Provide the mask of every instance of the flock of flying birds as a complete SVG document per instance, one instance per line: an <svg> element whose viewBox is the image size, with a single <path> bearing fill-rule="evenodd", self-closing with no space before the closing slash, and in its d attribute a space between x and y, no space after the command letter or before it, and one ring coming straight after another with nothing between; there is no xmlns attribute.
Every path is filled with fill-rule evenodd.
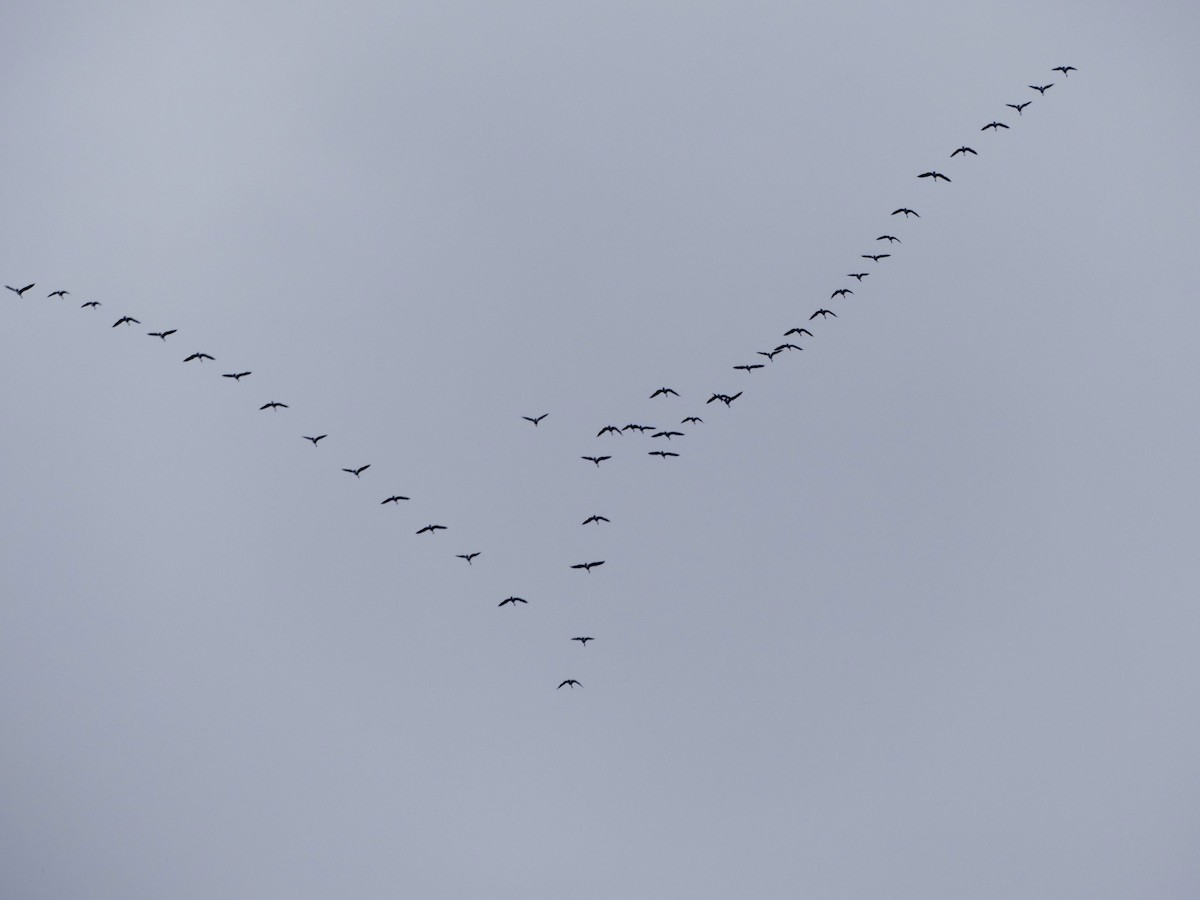
<svg viewBox="0 0 1200 900"><path fill-rule="evenodd" d="M670 447L673 439L685 437L687 433L677 428L702 424L703 418L693 414L682 417L678 426L670 425L662 427L631 422L622 426L607 424L599 429L596 438L651 432L651 439L664 439ZM813 332L802 325L794 325L781 334L785 341L768 350L756 350L756 355L766 360L734 365L732 369L750 374L771 364L781 354L804 350L791 339L813 338ZM720 402L728 408L744 393L740 390L733 394L713 392L704 404ZM671 387L661 386L651 392L648 399L669 401L682 395ZM950 184L953 179L939 171L931 169L917 175L917 179L928 179L932 185L942 181ZM215 362L216 357L198 350L182 358L184 364ZM605 564L607 560L593 560L569 565L571 569L588 573ZM836 312L823 306L808 315L808 322L838 317ZM254 374L252 369L220 373L222 377L238 383ZM142 321L129 315L121 315L110 328L141 326ZM892 256L890 252L860 254L860 258L872 261L871 269ZM973 147L962 145L949 154L950 159L980 155ZM269 399L258 410L275 412L290 409L289 404ZM371 466L367 464L342 467L341 471L360 479ZM499 602L498 607L528 605L528 600L511 594ZM890 216L903 216L905 220L921 217L917 211L908 207L899 207L891 212ZM449 529L446 525L430 523L417 530L416 535L432 534ZM604 515L592 514L582 521L582 526L611 524ZM648 455L666 459L680 456L677 451L657 448L647 451ZM164 342L178 331L174 327L145 333ZM850 287L839 287L830 294L829 300L844 299L856 293ZM580 457L598 467L613 456L596 453ZM37 285L31 282L21 287L4 286L20 299ZM981 127L981 131L998 133L1010 125L994 120ZM886 241L889 249L903 241L895 234L880 234L874 241ZM480 550L455 554L469 566L482 554ZM1004 104L1021 116L1034 100ZM330 435L323 433L299 436L316 447ZM536 428L549 417L547 412L522 418ZM408 496L393 494L380 501L382 505L395 504L410 500ZM860 286L873 271L846 273ZM561 680L557 687L583 687L581 682L572 677ZM569 638L583 647L596 638L589 635L579 635ZM1041 85L1028 85L1042 98L1054 82ZM65 299L71 291L61 289L48 293L47 298ZM80 304L82 309L98 310L102 303L95 299ZM1065 65L1052 68L1066 78L1076 67Z"/></svg>

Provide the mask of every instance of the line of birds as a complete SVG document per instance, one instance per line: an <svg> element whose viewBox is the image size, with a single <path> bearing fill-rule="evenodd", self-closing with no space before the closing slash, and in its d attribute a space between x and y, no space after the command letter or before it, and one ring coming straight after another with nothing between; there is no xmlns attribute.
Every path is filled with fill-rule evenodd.
<svg viewBox="0 0 1200 900"><path fill-rule="evenodd" d="M605 424L596 433L595 438L620 437L632 432L642 435L651 431L651 440L662 438L668 440L686 437L686 433L673 426L661 427L631 422L623 426ZM803 351L802 347L790 341L754 353L768 361L735 364L732 369L750 374L775 362L776 357L786 352ZM652 391L647 399L661 402L683 398L679 391L664 385ZM729 408L744 392L740 390L734 393L712 392L704 405L719 401ZM917 179L928 179L933 185L940 181L951 183L952 179L939 171L932 169L917 174ZM804 326L792 326L782 333L784 338L814 337L813 332ZM589 573L607 563L605 559L570 564L569 568ZM590 453L579 457L598 468L614 455ZM594 512L582 521L582 526L611 524L611 519ZM837 312L821 306L808 317L809 322L830 317L837 318ZM222 373L222 377L239 383L253 374L251 369ZM215 361L215 356L199 351L184 357L184 363ZM447 525L430 523L418 529L416 535L431 534L449 530ZM850 287L837 287L830 295L830 300L845 300L856 293ZM511 594L499 602L498 607L528 605L530 601ZM950 158L980 155L971 147L962 144L950 154ZM917 211L908 207L899 207L891 212L891 216L902 215L905 219L921 217ZM379 502L384 505L411 501L411 496L393 493ZM549 417L549 413L520 417L537 429ZM141 325L141 320L124 314L110 327ZM290 409L289 404L273 400L260 405L260 411ZM470 566L482 555L480 550L454 554ZM674 450L651 449L646 454L664 459L680 457ZM372 466L367 464L340 469L358 479ZM876 264L891 257L891 253L864 253L859 256ZM176 328L146 332L163 342L178 332ZM902 243L901 237L893 234L880 234L874 241L886 241L890 247ZM36 282L19 287L4 286L21 298L36 286ZM680 426L702 424L704 419L692 413L680 419ZM316 448L329 434L300 435ZM573 677L561 681L556 689L582 687L582 683ZM1005 104L1021 116L1033 101ZM992 121L982 127L981 131L1010 129L1004 122ZM846 275L860 285L872 272L851 272ZM569 638L584 647L595 638L590 635L579 635ZM1028 85L1042 97L1054 84ZM48 294L47 298L65 299L71 291L59 289ZM1052 69L1066 77L1077 68L1073 66L1057 66ZM99 309L100 301L88 300L80 308Z"/></svg>

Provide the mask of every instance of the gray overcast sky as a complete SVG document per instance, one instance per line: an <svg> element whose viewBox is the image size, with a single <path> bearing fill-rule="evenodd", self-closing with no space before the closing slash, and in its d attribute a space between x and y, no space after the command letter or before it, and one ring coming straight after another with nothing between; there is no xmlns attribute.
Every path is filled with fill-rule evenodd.
<svg viewBox="0 0 1200 900"><path fill-rule="evenodd" d="M8 3L3 11L0 280L34 290L0 299L0 896L29 898L1081 898L1200 897L1198 482L1196 238L1200 12L1178 3L779 3ZM705 419L674 440L594 435L606 424L676 426L689 414ZM735 371L801 324L815 333L753 373ZM729 409L706 398L744 390ZM952 184L914 177L936 167Z"/></svg>

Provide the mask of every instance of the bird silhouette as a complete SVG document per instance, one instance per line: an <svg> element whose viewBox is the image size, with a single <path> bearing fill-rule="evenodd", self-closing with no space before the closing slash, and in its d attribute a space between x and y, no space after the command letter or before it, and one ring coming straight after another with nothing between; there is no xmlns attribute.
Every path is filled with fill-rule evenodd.
<svg viewBox="0 0 1200 900"><path fill-rule="evenodd" d="M771 351L756 351L757 355L761 355L767 358L773 362L774 358L778 351L776 349Z"/></svg>
<svg viewBox="0 0 1200 900"><path fill-rule="evenodd" d="M1077 71L1076 67L1067 65L1069 66L1058 66L1053 68L1052 71L1059 71L1063 73L1064 77L1069 77L1069 71Z"/></svg>
<svg viewBox="0 0 1200 900"><path fill-rule="evenodd" d="M818 316L825 317L832 316L837 317L836 313L835 313L830 310L822 308L823 309L819 309L810 316L810 320L814 319Z"/></svg>
<svg viewBox="0 0 1200 900"><path fill-rule="evenodd" d="M252 374L249 370L237 373L224 373L222 377L229 378L239 382L241 378Z"/></svg>
<svg viewBox="0 0 1200 900"><path fill-rule="evenodd" d="M305 439L311 441L315 448L319 441L327 437L327 434L324 434L316 436L301 436Z"/></svg>
<svg viewBox="0 0 1200 900"><path fill-rule="evenodd" d="M677 457L681 454L675 452L658 450L648 451L648 455L657 455L663 458L672 457Z"/></svg>
<svg viewBox="0 0 1200 900"><path fill-rule="evenodd" d="M573 691L574 686L583 686L581 683L574 679L567 679L560 683L557 689L561 689L561 687L569 685Z"/></svg>
<svg viewBox="0 0 1200 900"><path fill-rule="evenodd" d="M650 430L655 430L657 426L642 425L631 423L623 427L621 431L632 430L636 430L640 433Z"/></svg>
<svg viewBox="0 0 1200 900"><path fill-rule="evenodd" d="M690 416L681 420L681 424L686 424L701 423L704 421L702 419L696 416Z"/></svg>
<svg viewBox="0 0 1200 900"><path fill-rule="evenodd" d="M86 308L90 307L95 308L99 307L102 304L98 301L93 301L88 301L82 304L81 303L81 308Z"/></svg>
<svg viewBox="0 0 1200 900"><path fill-rule="evenodd" d="M679 394L674 390L668 387L661 387L650 395L651 400L652 398L662 395L664 396L669 395L679 396Z"/></svg>
<svg viewBox="0 0 1200 900"><path fill-rule="evenodd" d="M6 288L16 293L19 297L23 297L23 294L34 287L36 283L31 283L21 288L16 288L11 286L5 285Z"/></svg>
<svg viewBox="0 0 1200 900"><path fill-rule="evenodd" d="M62 298L69 294L71 292L64 290L60 290L58 291L52 292L47 295L47 298L56 296Z"/></svg>
<svg viewBox="0 0 1200 900"><path fill-rule="evenodd" d="M123 316L114 323L112 327L116 327L122 324L130 325L131 324L141 324L140 321L130 316Z"/></svg>
<svg viewBox="0 0 1200 900"><path fill-rule="evenodd" d="M570 639L573 641L579 641L585 647L587 642L595 638L588 636L586 637L574 637Z"/></svg>
<svg viewBox="0 0 1200 900"><path fill-rule="evenodd" d="M522 416L522 418L532 423L536 427L540 422L542 420L547 417L548 414L542 414L536 417Z"/></svg>
<svg viewBox="0 0 1200 900"><path fill-rule="evenodd" d="M581 569L590 573L591 569L604 564L604 559L599 561L596 561L571 565L570 568L575 569Z"/></svg>
<svg viewBox="0 0 1200 900"><path fill-rule="evenodd" d="M862 279L871 273L848 273L847 277L853 277L861 283Z"/></svg>
<svg viewBox="0 0 1200 900"><path fill-rule="evenodd" d="M606 517L596 514L592 514L580 524L584 525L592 523L598 524L601 522L610 523L610 520Z"/></svg>
<svg viewBox="0 0 1200 900"><path fill-rule="evenodd" d="M989 129L997 130L1001 128L1008 129L1010 127L1003 123L996 121L994 121L982 127L980 131L985 131Z"/></svg>
<svg viewBox="0 0 1200 900"><path fill-rule="evenodd" d="M813 336L811 331L802 327L793 327L783 334L785 337L792 334Z"/></svg>
<svg viewBox="0 0 1200 900"><path fill-rule="evenodd" d="M381 505L385 505L388 503L392 503L398 506L400 501L406 501L411 499L410 497L399 495L393 495L381 501Z"/></svg>
<svg viewBox="0 0 1200 900"><path fill-rule="evenodd" d="M427 533L433 534L438 530L448 530L447 526L432 524L430 524L423 527L416 532L416 534Z"/></svg>
<svg viewBox="0 0 1200 900"><path fill-rule="evenodd" d="M457 554L456 557L467 561L470 566L472 564L472 560L480 555L480 552L470 552L472 553L461 554Z"/></svg>
<svg viewBox="0 0 1200 900"><path fill-rule="evenodd" d="M889 258L891 254L863 254L861 258L867 258L871 259L876 262L884 258Z"/></svg>
<svg viewBox="0 0 1200 900"><path fill-rule="evenodd" d="M890 243L897 243L902 241L899 238L893 235L885 234L876 238L877 241L886 240Z"/></svg>
<svg viewBox="0 0 1200 900"><path fill-rule="evenodd" d="M736 370L743 370L749 373L756 369L760 369L765 366L762 364L745 364L741 365L736 365L732 367Z"/></svg>
<svg viewBox="0 0 1200 900"><path fill-rule="evenodd" d="M726 394L714 393L705 403L709 404L717 400L721 400L728 408L734 400L741 396L742 392L740 391L736 394L731 396ZM650 451L653 453L656 451Z"/></svg>
<svg viewBox="0 0 1200 900"><path fill-rule="evenodd" d="M910 216L920 217L917 212L909 208L900 208L893 211L890 215L904 214L906 218Z"/></svg>
<svg viewBox="0 0 1200 900"><path fill-rule="evenodd" d="M169 329L161 332L154 332L148 333L148 336L154 336L165 342L166 337L176 333L177 329Z"/></svg>
<svg viewBox="0 0 1200 900"><path fill-rule="evenodd" d="M599 437L607 433L611 433L619 436L623 435L622 429L612 425L607 425L598 432L596 436Z"/></svg>
<svg viewBox="0 0 1200 900"><path fill-rule="evenodd" d="M1032 101L1027 101L1017 104L1006 104L1006 106L1015 109L1019 115L1023 115L1023 109L1029 105L1030 105Z"/></svg>
<svg viewBox="0 0 1200 900"><path fill-rule="evenodd" d="M515 607L517 603L527 604L529 602L522 598L514 596L510 596L502 601L498 604L501 607L507 604L511 604Z"/></svg>
<svg viewBox="0 0 1200 900"><path fill-rule="evenodd" d="M260 410L283 408L289 408L288 404L283 403L276 401L270 401L260 407Z"/></svg>
<svg viewBox="0 0 1200 900"><path fill-rule="evenodd" d="M185 363L196 359L202 363L206 359L210 361L216 359L207 353L196 352L190 355L183 360Z"/></svg>
<svg viewBox="0 0 1200 900"><path fill-rule="evenodd" d="M581 458L586 460L591 461L599 468L600 463L606 460L611 459L611 456L582 456Z"/></svg>
<svg viewBox="0 0 1200 900"><path fill-rule="evenodd" d="M929 177L933 179L933 183L936 183L938 179L944 180L950 183L951 179L939 172L931 170L920 174L916 177L921 178Z"/></svg>
<svg viewBox="0 0 1200 900"><path fill-rule="evenodd" d="M666 437L669 441L673 436L685 436L685 433L676 431L660 431L652 435L652 438Z"/></svg>
<svg viewBox="0 0 1200 900"><path fill-rule="evenodd" d="M357 478L361 477L361 473L371 466L367 464L356 468L343 468L342 471L352 474Z"/></svg>
<svg viewBox="0 0 1200 900"><path fill-rule="evenodd" d="M951 157L952 158L957 155L970 153L972 155L978 155L976 151L967 146L964 145L952 152Z"/></svg>
<svg viewBox="0 0 1200 900"><path fill-rule="evenodd" d="M803 348L791 343L785 343L776 347L774 352L778 353L784 350L791 350L802 351Z"/></svg>
<svg viewBox="0 0 1200 900"><path fill-rule="evenodd" d="M1054 86L1054 83L1044 85L1040 86L1033 85L1029 85L1030 88L1035 90L1039 92L1039 94L1044 96L1045 91Z"/></svg>
<svg viewBox="0 0 1200 900"><path fill-rule="evenodd" d="M852 290L843 288L834 291L831 295L830 299L840 296L844 296L853 295L854 292Z"/></svg>

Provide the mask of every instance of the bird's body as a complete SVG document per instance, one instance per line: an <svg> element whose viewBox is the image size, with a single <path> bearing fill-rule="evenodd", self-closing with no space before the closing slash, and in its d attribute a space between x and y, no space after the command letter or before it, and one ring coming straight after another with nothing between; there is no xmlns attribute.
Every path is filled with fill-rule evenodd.
<svg viewBox="0 0 1200 900"><path fill-rule="evenodd" d="M447 526L432 524L430 524L423 527L416 532L416 534L427 533L433 534L438 530L448 530Z"/></svg>
<svg viewBox="0 0 1200 900"><path fill-rule="evenodd" d="M371 464L367 464L356 468L343 468L342 471L353 475L357 478L360 478L362 472L369 468Z"/></svg>
<svg viewBox="0 0 1200 900"><path fill-rule="evenodd" d="M177 329L169 329L161 332L154 332L148 333L148 336L158 337L165 342L166 337L176 333Z"/></svg>

